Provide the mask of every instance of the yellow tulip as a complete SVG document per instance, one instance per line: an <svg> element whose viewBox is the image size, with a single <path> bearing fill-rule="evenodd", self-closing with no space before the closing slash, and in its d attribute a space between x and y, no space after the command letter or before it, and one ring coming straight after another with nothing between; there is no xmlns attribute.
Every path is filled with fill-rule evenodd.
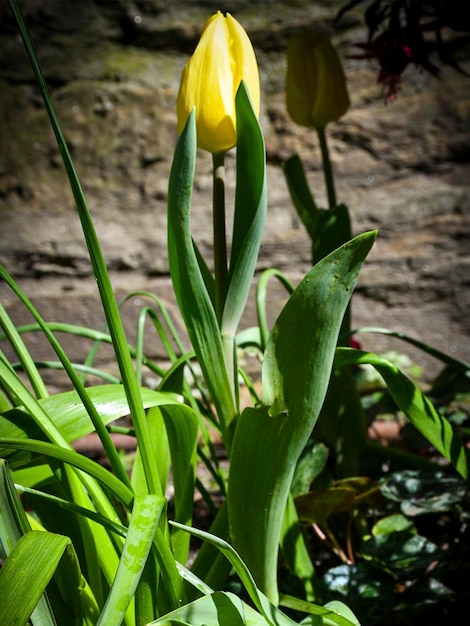
<svg viewBox="0 0 470 626"><path fill-rule="evenodd" d="M299 125L314 128L324 128L329 122L336 121L344 115L350 105L344 72L337 52L328 35L304 29L296 33L289 41L287 52L286 97L288 112L292 120Z"/></svg>
<svg viewBox="0 0 470 626"><path fill-rule="evenodd" d="M197 138L199 147L212 153L224 152L234 147L237 141L236 130L235 96L242 80L246 82L255 113L259 116L260 90L258 68L254 51L247 34L239 22L228 13L224 15L219 11L206 22L198 45L183 71L177 101L177 130L181 133L191 111L195 107Z"/></svg>

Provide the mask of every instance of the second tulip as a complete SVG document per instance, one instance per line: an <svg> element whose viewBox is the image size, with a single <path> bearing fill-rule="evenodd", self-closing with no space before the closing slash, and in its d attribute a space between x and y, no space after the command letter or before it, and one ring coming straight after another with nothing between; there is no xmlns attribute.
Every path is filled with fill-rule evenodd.
<svg viewBox="0 0 470 626"><path fill-rule="evenodd" d="M310 31L305 29L295 34L289 42L287 53L287 64L286 87L287 109L292 120L299 125L312 128L323 128L329 123L342 117L349 107L350 103L343 69L337 52L327 34Z"/></svg>

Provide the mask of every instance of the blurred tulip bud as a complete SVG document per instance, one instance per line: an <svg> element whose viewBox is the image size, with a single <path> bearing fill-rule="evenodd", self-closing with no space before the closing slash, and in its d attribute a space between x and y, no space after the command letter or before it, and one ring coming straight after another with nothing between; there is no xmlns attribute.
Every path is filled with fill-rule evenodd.
<svg viewBox="0 0 470 626"><path fill-rule="evenodd" d="M246 82L255 113L259 116L260 96L259 74L254 50L245 30L228 12L225 16L219 11L206 22L198 45L183 71L177 101L177 127L179 134L183 130L191 110L195 107L197 138L199 147L212 153L224 152L234 147L237 141L236 130L235 96L242 80Z"/></svg>
<svg viewBox="0 0 470 626"><path fill-rule="evenodd" d="M350 105L344 72L337 52L328 35L304 29L296 33L290 40L288 46L287 57L286 94L288 112L291 118L296 124L312 128L324 128L329 122L336 121L344 115Z"/></svg>

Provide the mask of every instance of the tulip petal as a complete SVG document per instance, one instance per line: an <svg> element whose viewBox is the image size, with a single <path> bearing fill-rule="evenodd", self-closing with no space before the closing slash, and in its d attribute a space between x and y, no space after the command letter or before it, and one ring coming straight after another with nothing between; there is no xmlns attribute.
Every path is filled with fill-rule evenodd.
<svg viewBox="0 0 470 626"><path fill-rule="evenodd" d="M243 28L229 13L226 17L219 11L206 22L198 46L183 71L177 101L178 133L182 132L190 112L195 106L196 110L196 126L199 147L213 153L224 152L236 145L236 129L235 96L242 79L246 80L255 111L259 113L259 78L255 55L249 39Z"/></svg>

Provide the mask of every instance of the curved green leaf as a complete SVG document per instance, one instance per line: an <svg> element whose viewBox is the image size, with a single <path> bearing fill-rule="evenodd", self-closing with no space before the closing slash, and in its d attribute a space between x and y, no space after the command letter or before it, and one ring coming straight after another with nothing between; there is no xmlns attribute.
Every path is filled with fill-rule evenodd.
<svg viewBox="0 0 470 626"><path fill-rule="evenodd" d="M106 489L110 491L126 506L130 506L134 497L134 493L109 471L97 463L78 453L72 450L55 445L48 442L38 441L28 441L21 439L0 439L0 447L31 451L40 455L63 462L83 471L93 477L103 485Z"/></svg>
<svg viewBox="0 0 470 626"><path fill-rule="evenodd" d="M470 451L445 417L440 414L429 399L394 365L383 358L374 354L348 348L338 348L336 352L335 367L340 368L363 364L372 365L382 376L398 406L425 438L451 463L464 479L469 479L470 457Z"/></svg>
<svg viewBox="0 0 470 626"><path fill-rule="evenodd" d="M226 368L218 323L212 301L207 289L191 236L190 225L190 207L196 157L196 132L194 110L190 115L177 144L170 175L168 194L168 249L170 270L175 295L192 344L224 430L235 414L235 408Z"/></svg>
<svg viewBox="0 0 470 626"><path fill-rule="evenodd" d="M180 608L149 624L149 626L212 626L216 625L225 626L267 626L266 620L250 606L245 603L233 593L219 591L198 599Z"/></svg>
<svg viewBox="0 0 470 626"><path fill-rule="evenodd" d="M235 210L234 216L228 288L221 325L222 332L233 338L235 334L251 288L263 232L267 208L266 163L264 140L258 120L255 114L244 82L242 80L236 98L237 136Z"/></svg>
<svg viewBox="0 0 470 626"><path fill-rule="evenodd" d="M66 441L71 442L94 431L93 425L84 406L81 402L77 392L73 390L48 397L37 401ZM130 411L123 385L119 384L106 384L87 388L87 392L105 425L122 417L129 415ZM0 438L31 438L33 426L29 428L27 415L23 413L23 417L20 421L20 410L14 409L0 415ZM178 397L168 392L160 392L142 387L140 392L145 409L166 404L180 404ZM36 427L36 432L41 432Z"/></svg>
<svg viewBox="0 0 470 626"><path fill-rule="evenodd" d="M45 590L57 567L66 549L73 550L70 539L61 535L46 532L30 531L21 537L14 547L0 570L0 623L4 626L16 626L27 623L34 609ZM75 592L79 593L78 583Z"/></svg>
<svg viewBox="0 0 470 626"><path fill-rule="evenodd" d="M246 409L239 418L233 441L228 494L229 523L232 541L253 574L257 583L273 602L277 604L277 557L283 517L294 468L317 420L328 386L337 341L344 314L363 263L375 239L376 233L370 232L355 238L316 264L292 294L276 321L267 345L263 365L263 381L264 407Z"/></svg>

